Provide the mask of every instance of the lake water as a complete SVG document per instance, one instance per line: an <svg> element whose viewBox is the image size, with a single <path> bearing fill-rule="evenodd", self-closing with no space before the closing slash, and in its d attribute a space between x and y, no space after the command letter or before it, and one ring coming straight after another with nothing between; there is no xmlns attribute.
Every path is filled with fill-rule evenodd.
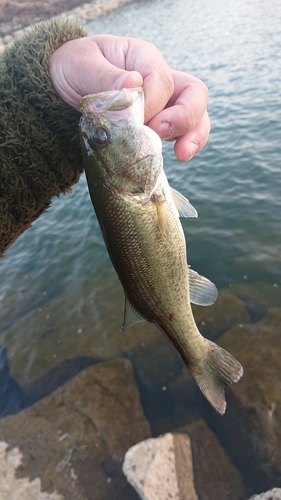
<svg viewBox="0 0 281 500"><path fill-rule="evenodd" d="M204 149L187 164L182 164L174 157L172 144L164 144L164 166L171 185L188 197L199 213L199 220L183 220L189 255L189 261L192 267L215 282L219 289L237 283L267 283L275 287L281 287L281 63L280 55L281 35L281 3L277 0L209 0L172 0L138 1L86 25L89 34L108 33L143 38L155 44L173 68L189 72L203 80L208 86L210 95L209 110L212 127L210 138ZM103 284L104 290L100 303L102 308L107 300L107 291L116 283L89 197L84 176L71 194L54 200L49 211L41 216L30 230L20 237L0 262L1 287L0 294L4 345L6 336L14 335L12 344L13 356L23 347L15 332L25 317L29 317L34 329L48 331L48 317L64 297L64 324L71 329L84 303L93 298ZM30 342L30 350L26 352L22 376L27 378L37 354L29 329L22 331L25 346ZM49 301L52 305L44 318L37 311ZM100 312L93 306L92 323L100 322ZM64 289L72 291L63 295ZM54 356L59 356L54 346Z"/></svg>
<svg viewBox="0 0 281 500"><path fill-rule="evenodd" d="M279 51L280 43L280 2L214 0L210 2L202 1L195 2L178 0L160 0L151 2L140 2L87 25L90 33L109 33L143 38L155 44L172 67L189 72L200 78L207 84L210 94L209 113L211 118L212 130L209 142L203 151L188 164L182 165L174 158L171 144L164 148L165 168L171 183L182 190L192 201L199 213L199 221L185 223L190 259L192 266L210 275L220 287L243 279L244 274L252 281L263 279L280 283L281 257L280 212L281 204L280 190L281 184L281 63Z"/></svg>
<svg viewBox="0 0 281 500"><path fill-rule="evenodd" d="M210 94L209 109L212 129L208 145L187 164L181 164L174 156L171 144L164 144L164 164L170 183L188 197L199 212L199 220L184 222L190 262L194 268L213 279L219 288L235 282L242 282L245 276L252 282L263 280L273 283L281 283L281 233L280 229L281 193L281 94L280 25L281 6L279 0L266 2L262 0L240 1L221 0L191 2L159 0L153 2L139 1L87 25L88 33L110 33L144 38L154 43L172 67L189 72L200 78L207 84ZM65 196L54 200L51 208L9 250L0 264L1 280L1 297L3 301L11 288L13 296L19 292L36 294L51 285L75 279L109 264L87 191L85 180L83 177L71 196Z"/></svg>

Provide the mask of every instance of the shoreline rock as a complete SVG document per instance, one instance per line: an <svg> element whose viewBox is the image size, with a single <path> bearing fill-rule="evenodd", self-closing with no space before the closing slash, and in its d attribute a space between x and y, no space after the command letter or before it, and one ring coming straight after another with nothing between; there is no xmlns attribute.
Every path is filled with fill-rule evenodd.
<svg viewBox="0 0 281 500"><path fill-rule="evenodd" d="M240 382L232 386L228 392L228 406L226 414L223 418L210 411L207 417L210 426L225 446L228 452L250 483L255 486L256 491L264 491L273 486L281 487L281 432L280 428L281 414L280 374L281 368L281 339L280 334L281 308L277 307L269 310L265 318L256 323L233 328L220 338L219 344L224 348L230 351L240 361L244 368L244 375ZM235 439L229 439L230 435L235 435Z"/></svg>
<svg viewBox="0 0 281 500"><path fill-rule="evenodd" d="M279 488L274 488L266 492L256 495L252 496L249 500L281 500L281 489Z"/></svg>
<svg viewBox="0 0 281 500"><path fill-rule="evenodd" d="M39 477L44 492L53 494L54 490L66 500L84 500L88 498L95 500L107 499L116 500L123 498L127 500L137 500L137 496L122 474L122 464L125 453L129 447L142 440L151 437L150 427L143 413L131 363L127 360L121 358L88 367L50 395L27 409L15 415L10 415L0 420L0 441L8 443L10 448L18 448L22 456L21 465L15 466L17 479L24 478L30 482Z"/></svg>
<svg viewBox="0 0 281 500"><path fill-rule="evenodd" d="M0 444L0 496L1 500L64 500L64 498L56 492L49 494L41 491L41 482L39 478L29 481L29 478L22 478L18 479L15 475L17 469L21 464L23 454L20 452L18 448L14 448L8 451L8 444L1 441Z"/></svg>
<svg viewBox="0 0 281 500"><path fill-rule="evenodd" d="M185 497L188 490L188 500L199 500L194 488L192 458L190 440L186 435L168 433L158 438L152 438L139 443L132 447L127 451L123 465L123 471L129 482L135 489L142 500L179 500ZM177 466L178 457L177 448L181 447L181 464L179 468Z"/></svg>
<svg viewBox="0 0 281 500"><path fill-rule="evenodd" d="M244 482L242 477L222 448L215 436L202 419L182 428L176 429L157 438L148 439L133 446L126 452L123 467L123 471L129 481L143 500L243 500L245 496Z"/></svg>
<svg viewBox="0 0 281 500"><path fill-rule="evenodd" d="M0 28L0 53L4 50L6 45L12 43L14 39L18 38L34 24L42 20L54 18L59 18L63 19L67 18L79 21L82 25L89 21L93 20L100 16L105 15L111 11L124 5L131 3L136 0L94 0L91 2L87 2L74 8L67 10L65 10L57 15L53 16L43 15L45 16L35 15L31 24L26 24L20 19L4 23L2 21Z"/></svg>

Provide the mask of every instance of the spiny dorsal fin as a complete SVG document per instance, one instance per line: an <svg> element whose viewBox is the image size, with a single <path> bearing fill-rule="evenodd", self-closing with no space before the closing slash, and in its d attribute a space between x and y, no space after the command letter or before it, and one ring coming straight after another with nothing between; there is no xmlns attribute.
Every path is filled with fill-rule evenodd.
<svg viewBox="0 0 281 500"><path fill-rule="evenodd" d="M215 301L217 297L218 293L216 286L212 282L206 278L202 276L195 271L189 268L188 272L189 280L189 294L190 302L197 305L206 306L212 305Z"/></svg>
<svg viewBox="0 0 281 500"><path fill-rule="evenodd" d="M188 217L197 218L198 214L196 210L191 204L188 199L176 190L174 188L170 187L173 199L173 200L178 211L180 217Z"/></svg>
<svg viewBox="0 0 281 500"><path fill-rule="evenodd" d="M134 324L146 321L136 310L131 304L126 295L125 297L125 304L124 319L122 327L122 332Z"/></svg>

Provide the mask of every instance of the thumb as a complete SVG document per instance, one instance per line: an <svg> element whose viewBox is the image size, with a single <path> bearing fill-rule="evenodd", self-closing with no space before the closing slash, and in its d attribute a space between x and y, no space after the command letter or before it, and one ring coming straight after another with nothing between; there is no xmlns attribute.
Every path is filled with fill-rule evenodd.
<svg viewBox="0 0 281 500"><path fill-rule="evenodd" d="M79 111L79 105L81 98L85 95L111 90L120 90L125 87L132 88L143 85L143 79L140 73L136 71L126 71L122 65L121 61L118 61L120 68L108 61L98 46L91 39L81 38L64 44L52 54L50 62L49 71L53 85L59 96L66 102L74 108Z"/></svg>
<svg viewBox="0 0 281 500"><path fill-rule="evenodd" d="M143 80L142 76L139 72L135 71L126 72L122 71L122 74L116 78L113 82L109 83L108 91L109 90L120 90L123 88L133 88L138 87L143 85Z"/></svg>
<svg viewBox="0 0 281 500"><path fill-rule="evenodd" d="M128 71L119 68L110 63L104 58L100 58L100 59L91 70L84 74L84 79L80 78L79 82L76 86L77 92L79 95L79 100L85 95L114 90L120 90L123 88L135 88L143 85L143 79L141 74L136 71Z"/></svg>
<svg viewBox="0 0 281 500"><path fill-rule="evenodd" d="M85 74L83 79L80 79L79 83L76 87L78 92L82 97L87 94L103 92L113 90L120 90L123 88L135 88L143 85L143 79L141 74L137 71L127 71L117 67L103 57L95 61L95 65L92 69L88 70L87 75Z"/></svg>

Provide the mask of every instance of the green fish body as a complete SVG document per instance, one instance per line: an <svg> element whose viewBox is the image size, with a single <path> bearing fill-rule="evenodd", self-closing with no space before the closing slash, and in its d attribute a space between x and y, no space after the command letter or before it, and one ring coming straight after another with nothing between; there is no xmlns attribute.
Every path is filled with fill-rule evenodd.
<svg viewBox="0 0 281 500"><path fill-rule="evenodd" d="M192 312L190 302L202 305L211 305L217 297L216 286L189 268L187 262L185 239L179 216L196 217L197 213L187 199L170 187L163 169L162 146L159 136L142 122L144 105L142 87L85 96L81 102L80 138L87 180L91 197L111 260L122 284L125 294L125 310L123 330L137 322L145 320L154 323L167 335L179 352L185 364L206 397L218 412L224 414L226 407L224 390L226 386L239 380L243 373L240 363L227 352L214 343L204 339L197 328Z"/></svg>

